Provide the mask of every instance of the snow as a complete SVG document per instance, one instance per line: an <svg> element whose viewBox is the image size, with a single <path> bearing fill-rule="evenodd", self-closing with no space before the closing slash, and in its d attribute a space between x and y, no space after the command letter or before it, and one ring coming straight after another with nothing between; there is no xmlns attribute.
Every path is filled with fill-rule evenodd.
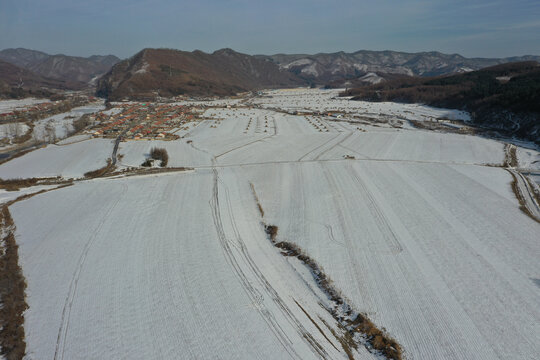
<svg viewBox="0 0 540 360"><path fill-rule="evenodd" d="M50 177L61 176L65 178L75 178L82 177L84 173L105 166L107 158L110 158L114 144L110 139L93 139L66 145L57 145L51 144L0 165L0 178L4 179L17 178Z"/></svg>
<svg viewBox="0 0 540 360"><path fill-rule="evenodd" d="M150 151L153 147L165 148L169 155L168 167L183 167L211 165L211 157L209 154L196 149L185 142L185 140L169 141L155 140L153 141L136 141L122 142L117 153L123 155L118 164L128 167L139 167L149 157Z"/></svg>
<svg viewBox="0 0 540 360"><path fill-rule="evenodd" d="M28 297L29 309L25 314L26 336L30 357L54 358L58 339L58 359L97 358L236 358L257 359L284 358L319 359L318 355L303 335L309 333L322 348L328 358L347 359L335 337L331 345L299 308L295 300L318 321L327 338L333 337L321 322L321 317L332 327L333 318L319 306L316 297L266 238L259 217L246 181L236 184L229 174L219 175L219 193L212 197L214 176L211 170L202 173L88 182L38 196L12 207L12 214L17 224L22 263L29 285ZM361 347L357 359L375 358ZM242 213L230 213L231 209L245 209ZM49 209L44 213L38 210L45 206Z"/></svg>
<svg viewBox="0 0 540 360"><path fill-rule="evenodd" d="M383 78L376 74L377 73L370 72L363 76L358 79L372 84L377 84L385 80Z"/></svg>
<svg viewBox="0 0 540 360"><path fill-rule="evenodd" d="M103 114L111 116L111 115L115 115L121 113L124 109L121 107L114 107L110 109L102 111Z"/></svg>
<svg viewBox="0 0 540 360"><path fill-rule="evenodd" d="M537 223L521 213L508 185L512 178L505 171L495 168L460 165L373 162L354 162L349 164L320 162L316 163L275 165L244 170L256 188L269 223L280 225L277 239L296 243L319 262L344 295L378 324L382 324L414 358L446 359L453 358L502 359L506 358L521 359L533 358L538 350L535 339L539 336L540 291L532 280L540 272Z"/></svg>
<svg viewBox="0 0 540 360"><path fill-rule="evenodd" d="M9 139L26 134L29 129L28 125L24 123L7 123L5 124L0 124L0 139L9 138Z"/></svg>
<svg viewBox="0 0 540 360"><path fill-rule="evenodd" d="M149 67L149 64L145 61L143 61L143 63L140 69L137 70L133 73L138 74L142 74L146 73Z"/></svg>
<svg viewBox="0 0 540 360"><path fill-rule="evenodd" d="M26 188L22 188L17 191L8 191L0 188L0 204L4 204L8 202L16 199L21 196L36 193L43 190L47 190L55 188L58 185L37 185L39 186L34 186Z"/></svg>
<svg viewBox="0 0 540 360"><path fill-rule="evenodd" d="M504 158L504 143L486 138L396 126L395 118L419 120L441 117L466 118L466 114L453 110L390 103L374 104L335 99L336 91L297 89L264 92L270 96L249 99L260 108L225 108L239 99L197 102L216 106L205 110L203 119L178 132L180 140L130 141L119 143L119 167L140 166L153 146L167 148L170 167L193 167L194 171L79 181L72 186L38 195L11 206L22 269L28 283L25 324L28 358L176 358L273 359L348 358L326 325L338 330L335 319L319 304L330 304L300 261L282 256L265 235L263 223L279 226L277 240L296 244L320 265L346 300L402 344L407 359L534 359L540 350L540 263L539 224L524 214L510 186L512 176L500 166ZM0 178L62 175L72 178L103 166L113 149L112 140L69 138L60 145L50 145L0 165ZM518 146L519 167L536 169L538 152ZM301 109L320 112L343 111L340 117L287 114ZM354 358L367 359L376 357L361 346ZM257 200L264 210L263 218L258 211ZM321 347L313 346L305 339L313 339ZM360 122L356 115L374 119ZM10 194L0 193L0 198L12 198Z"/></svg>
<svg viewBox="0 0 540 360"><path fill-rule="evenodd" d="M51 102L47 99L25 98L24 99L12 100L0 100L0 113L6 113L11 112L16 110L20 110L36 104Z"/></svg>
<svg viewBox="0 0 540 360"><path fill-rule="evenodd" d="M318 76L319 74L317 70L317 64L315 63L312 64L303 68L301 71L303 73L315 76Z"/></svg>
<svg viewBox="0 0 540 360"><path fill-rule="evenodd" d="M66 138L73 130L73 122L77 120L85 114L89 114L97 112L105 108L104 103L101 101L98 102L79 107L73 108L69 112L57 114L52 116L35 122L33 134L34 139L38 141L44 141L48 142Z"/></svg>
<svg viewBox="0 0 540 360"><path fill-rule="evenodd" d="M540 153L538 150L527 148L521 147L517 147L517 151L516 151L518 159L519 167L533 170L540 171Z"/></svg>
<svg viewBox="0 0 540 360"><path fill-rule="evenodd" d="M470 120L470 115L466 112L457 110L436 108L419 104L401 104L389 102L383 102L373 103L361 101L351 101L347 98L339 98L339 93L346 89L336 89L326 90L298 88L300 89L274 90L265 91L265 95L273 96L270 103L267 98L255 98L249 102L256 104L260 104L264 107L277 107L288 110L304 110L321 112L342 111L352 114L363 115L379 115L384 114L405 119L424 121L430 121L439 118L446 118L450 120L462 120L466 121Z"/></svg>
<svg viewBox="0 0 540 360"><path fill-rule="evenodd" d="M282 66L282 68L288 69L291 67L306 65L309 65L313 63L313 61L309 59L300 59L287 64Z"/></svg>

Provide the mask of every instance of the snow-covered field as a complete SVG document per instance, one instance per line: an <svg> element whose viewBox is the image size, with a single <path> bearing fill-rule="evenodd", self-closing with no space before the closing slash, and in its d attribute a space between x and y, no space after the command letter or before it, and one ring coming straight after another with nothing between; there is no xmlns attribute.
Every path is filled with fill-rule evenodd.
<svg viewBox="0 0 540 360"><path fill-rule="evenodd" d="M74 108L68 112L54 115L50 117L37 121L33 133L33 138L38 141L53 142L57 140L66 138L73 130L73 122L81 118L85 114L95 113L105 108L105 107L102 101L83 106Z"/></svg>
<svg viewBox="0 0 540 360"><path fill-rule="evenodd" d="M247 102L249 103L258 104L264 107L277 107L281 109L292 111L306 111L327 112L338 111L351 114L364 115L379 115L384 114L396 116L401 118L421 121L442 118L453 120L470 120L470 115L463 111L448 109L440 109L418 104L401 104L390 102L382 102L376 103L361 101L350 101L349 98L339 98L339 93L345 89L332 89L326 90L298 88L300 89L280 90L276 90L266 91L263 95L267 97L257 97Z"/></svg>
<svg viewBox="0 0 540 360"><path fill-rule="evenodd" d="M10 100L0 100L0 113L4 113L11 112L17 110L23 109L29 106L34 105L41 103L46 103L51 101L47 99L25 98L26 99Z"/></svg>
<svg viewBox="0 0 540 360"><path fill-rule="evenodd" d="M29 311L25 314L29 358L80 359L84 358L175 359L243 358L248 359L320 358L316 348L328 358L347 359L336 339L328 341L332 335L326 327L322 334L303 312L301 306L322 325L321 318L334 328L332 316L318 306L318 299L269 242L259 221L258 214L246 181L237 185L206 170L200 173L89 182L39 196L11 208L17 225L22 263L29 286ZM358 358L374 358L365 349L359 348ZM310 345L310 338L321 347ZM44 206L49 209L44 213L40 210Z"/></svg>
<svg viewBox="0 0 540 360"><path fill-rule="evenodd" d="M296 244L320 264L344 298L399 342L407 359L534 359L540 351L540 224L523 213L510 185L513 176L501 167L505 154L503 142L472 136L396 127L381 122L352 123L323 116L292 115L270 109L322 111L341 110L358 115L369 109L370 116L385 118L398 117L420 120L439 117L467 117L454 111L392 104L367 104L332 98L332 91L304 90L267 91L272 96L249 99L261 108L211 108L176 141L129 141L120 143L118 167L140 166L153 146L167 148L170 167L194 167L194 171L79 181L17 203L9 207L17 228L20 262L28 283L25 325L28 358L80 359L84 358L175 359L348 359L337 335L342 331L333 316L321 305L329 302L298 259L282 256L264 232L264 224L279 226L277 240ZM0 165L0 178L62 175L74 178L104 165L112 151L113 141L101 139L69 141L64 146L51 145ZM538 171L537 152L517 147L520 166ZM351 354L356 359L382 358L361 346Z"/></svg>
<svg viewBox="0 0 540 360"><path fill-rule="evenodd" d="M29 129L28 125L24 123L7 123L5 124L0 124L0 139L13 139L13 138L25 135Z"/></svg>
<svg viewBox="0 0 540 360"><path fill-rule="evenodd" d="M114 144L110 139L92 139L67 145L59 145L51 144L0 165L0 178L7 179L41 177L50 177L61 176L65 178L75 178L82 177L84 173L105 166L107 158L110 158Z"/></svg>
<svg viewBox="0 0 540 360"><path fill-rule="evenodd" d="M279 239L296 243L317 259L336 284L357 307L367 312L375 322L384 326L396 337L413 358L446 359L478 358L483 359L529 359L535 357L539 349L536 340L540 333L540 292L535 280L540 272L538 235L540 226L521 212L508 184L511 180L510 175L496 168L459 165L367 162L352 162L345 164L331 163L291 164L250 169L244 176L252 179L269 223L280 225Z"/></svg>

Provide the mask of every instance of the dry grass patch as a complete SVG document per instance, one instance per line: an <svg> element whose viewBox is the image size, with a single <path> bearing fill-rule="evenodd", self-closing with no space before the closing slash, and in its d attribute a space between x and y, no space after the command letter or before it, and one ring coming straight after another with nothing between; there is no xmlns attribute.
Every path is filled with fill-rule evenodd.
<svg viewBox="0 0 540 360"><path fill-rule="evenodd" d="M23 313L28 307L25 300L25 290L27 286L20 266L18 262L18 246L15 241L14 231L15 227L7 206L3 206L0 215L0 231L2 238L0 238L0 350L0 354L8 360L22 359L25 354L26 348Z"/></svg>
<svg viewBox="0 0 540 360"><path fill-rule="evenodd" d="M505 158L503 166L506 167L513 167L517 169L518 165L517 152L516 154L517 147L511 144L506 143L508 144L505 144Z"/></svg>
<svg viewBox="0 0 540 360"><path fill-rule="evenodd" d="M9 179L5 180L0 178L0 189L4 189L8 191L17 191L23 188L40 185L51 185L63 183L60 177L48 177L44 178L25 178Z"/></svg>
<svg viewBox="0 0 540 360"><path fill-rule="evenodd" d="M262 218L264 218L264 211L261 205L258 197L255 190L253 183L250 183L250 184L252 191L253 195L254 195L259 212Z"/></svg>
<svg viewBox="0 0 540 360"><path fill-rule="evenodd" d="M351 349L357 349L359 343L363 343L367 350L377 352L383 355L388 359L399 360L403 359L403 353L400 345L388 334L384 331L380 329L364 314L354 311L338 290L334 287L333 282L324 272L322 268L314 259L309 256L297 245L286 241L277 241L278 230L278 226L274 225L268 225L263 222L265 232L274 246L280 249L282 255L295 257L310 269L312 275L315 281L320 288L334 304L334 308L324 308L330 312L343 332L342 336L338 335L335 330L323 321L342 346L349 359L355 359ZM265 214L260 203L253 184L251 184L252 191L260 211L261 217ZM327 338L321 328L315 324L318 330ZM315 323L312 318L302 309L313 323ZM359 339L357 334L361 335Z"/></svg>
<svg viewBox="0 0 540 360"><path fill-rule="evenodd" d="M278 229L278 227L273 225L265 225L265 231L266 233L269 237L272 242L275 243L275 239L277 235ZM277 246L276 243L275 245Z"/></svg>
<svg viewBox="0 0 540 360"><path fill-rule="evenodd" d="M526 205L526 202L519 188L517 176L516 178L515 174L510 171L509 172L513 179L511 185L512 190L518 201L520 206L519 207L520 210L532 219L539 223L540 223L540 220L536 217L533 214Z"/></svg>
<svg viewBox="0 0 540 360"><path fill-rule="evenodd" d="M107 164L103 167L96 170L90 171L85 173L84 176L86 178L96 178L101 177L105 175L110 172L114 171L115 167L112 163L112 159L108 158L107 160Z"/></svg>
<svg viewBox="0 0 540 360"><path fill-rule="evenodd" d="M402 349L395 339L379 328L364 314L354 312L350 306L338 290L334 287L333 282L324 272L321 266L313 259L304 253L300 247L293 243L282 241L276 242L278 227L274 225L265 225L265 230L273 244L280 249L283 256L291 256L295 257L305 264L310 270L316 282L319 286L333 302L337 306L335 307L345 311L338 311L335 309L328 309L336 320L346 332L346 336L338 336L333 330L333 333L340 343L350 359L353 359L352 355L351 348L357 349L357 340L355 340L355 334L360 334L365 340L365 345L368 350L374 350L384 355L387 359L398 360L402 360Z"/></svg>

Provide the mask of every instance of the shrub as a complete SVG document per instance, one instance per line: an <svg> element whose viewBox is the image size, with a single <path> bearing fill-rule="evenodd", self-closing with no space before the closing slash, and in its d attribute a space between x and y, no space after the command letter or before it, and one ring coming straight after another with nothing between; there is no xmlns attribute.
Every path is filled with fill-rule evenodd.
<svg viewBox="0 0 540 360"><path fill-rule="evenodd" d="M266 225L265 227L265 231L270 238L270 240L274 242L277 235L278 229L278 227L274 225Z"/></svg>
<svg viewBox="0 0 540 360"><path fill-rule="evenodd" d="M112 166L112 161L109 157L107 160L107 164L103 167L96 170L86 172L84 175L87 178L95 178L100 177L113 170L114 170L115 166L113 164Z"/></svg>
<svg viewBox="0 0 540 360"><path fill-rule="evenodd" d="M14 230L14 224L7 206L4 206L0 212L0 232L4 238L0 238L0 346L0 357L7 359L21 359L24 357L26 348L24 326L24 313L28 306L25 300L25 290L27 286L19 263L18 252L18 246L15 241Z"/></svg>
<svg viewBox="0 0 540 360"><path fill-rule="evenodd" d="M150 152L150 157L155 160L159 160L161 161L160 165L161 167L165 167L167 166L169 157L168 156L167 150L163 148L159 148L153 147Z"/></svg>

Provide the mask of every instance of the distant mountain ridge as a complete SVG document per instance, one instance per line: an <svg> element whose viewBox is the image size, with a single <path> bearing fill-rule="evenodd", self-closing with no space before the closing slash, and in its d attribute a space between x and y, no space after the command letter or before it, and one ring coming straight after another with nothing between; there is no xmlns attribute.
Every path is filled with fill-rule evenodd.
<svg viewBox="0 0 540 360"><path fill-rule="evenodd" d="M5 49L0 52L0 60L5 61L17 66L33 72L37 75L70 83L84 83L89 84L96 81L98 77L109 71L112 66L121 60L113 55L108 55L104 56L98 55L94 55L86 58L82 57L70 56L60 54L56 55L50 55L43 52L21 48L15 49Z"/></svg>
<svg viewBox="0 0 540 360"><path fill-rule="evenodd" d="M167 49L144 49L132 57L117 64L98 81L97 94L116 101L124 98L141 99L147 99L180 95L198 96L229 95L260 88L277 87L291 87L305 85L306 82L289 72L281 69L274 63L228 49L222 49L210 54L198 50L191 52Z"/></svg>
<svg viewBox="0 0 540 360"><path fill-rule="evenodd" d="M502 64L467 73L433 77L412 77L393 80L382 83L350 89L342 93L343 96L352 96L353 100L376 101L393 101L409 103L421 103L439 107L455 108L470 111L474 123L487 127L503 131L508 135L534 141L540 146L540 63L533 61Z"/></svg>
<svg viewBox="0 0 540 360"><path fill-rule="evenodd" d="M78 89L90 85L97 85L98 94L112 98L129 97L149 98L158 96L189 95L230 95L239 92L267 87L316 86L341 87L349 88L374 84L414 76L426 77L468 72L499 64L521 61L540 61L540 56L524 56L504 58L466 58L457 54L445 54L438 52L427 52L411 53L391 51L372 51L362 50L351 53L341 52L332 53L302 54L246 55L227 48L210 53L199 51L190 52L168 49L145 49L123 62L114 55L82 57L59 55L51 55L38 51L20 48L0 50L0 59L32 72L48 81L52 79L61 81L62 88Z"/></svg>
<svg viewBox="0 0 540 360"><path fill-rule="evenodd" d="M64 90L76 88L84 84L78 83L70 83L60 80L47 78L36 74L30 71L12 64L6 61L0 60L0 98L17 98L29 96L36 96L40 97L45 96L49 96L52 94L48 89L57 89Z"/></svg>
<svg viewBox="0 0 540 360"><path fill-rule="evenodd" d="M540 56L523 56L504 58L466 58L457 54L445 54L438 52L427 52L411 53L391 51L375 51L362 50L351 53L342 52L330 53L321 53L312 55L304 54L290 54L256 55L257 58L271 61L281 67L295 74L306 81L319 85L325 85L332 82L344 83L348 80L356 79L369 73L388 74L398 74L410 76L434 76L478 70L487 67L510 62L529 61L540 61Z"/></svg>

